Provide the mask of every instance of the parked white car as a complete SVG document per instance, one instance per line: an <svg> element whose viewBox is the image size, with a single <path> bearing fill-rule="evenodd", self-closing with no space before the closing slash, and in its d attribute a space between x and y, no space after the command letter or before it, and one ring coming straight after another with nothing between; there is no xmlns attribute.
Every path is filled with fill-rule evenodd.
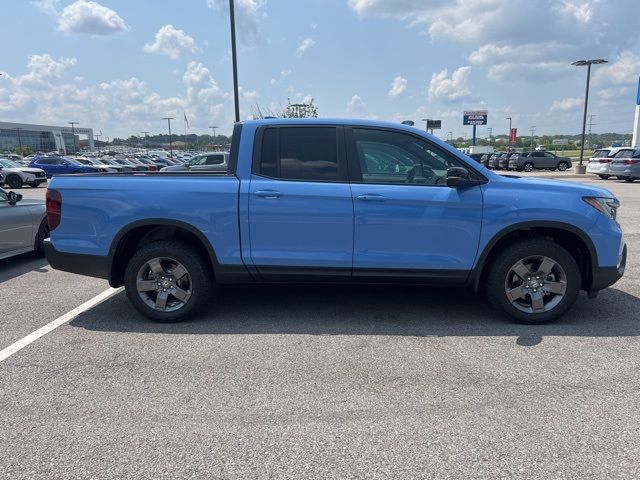
<svg viewBox="0 0 640 480"><path fill-rule="evenodd" d="M26 167L19 164L11 160L0 158L0 169L4 178L4 179L0 185L1 187L5 182L11 189L19 189L26 184L32 187L37 187L41 184L47 182L46 174L43 169Z"/></svg>

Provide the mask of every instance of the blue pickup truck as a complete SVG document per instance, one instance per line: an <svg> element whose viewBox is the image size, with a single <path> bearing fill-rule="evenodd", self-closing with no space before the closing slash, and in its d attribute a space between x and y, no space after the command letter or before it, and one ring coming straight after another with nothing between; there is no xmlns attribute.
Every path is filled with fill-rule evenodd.
<svg viewBox="0 0 640 480"><path fill-rule="evenodd" d="M556 319L569 309L582 289L592 297L624 275L627 249L615 214L620 202L608 190L579 184L497 175L442 141L418 129L396 123L337 119L277 119L240 122L234 126L228 173L183 172L54 176L47 194L47 213L51 236L44 248L53 268L106 279L114 287L124 286L131 303L147 317L160 322L186 320L204 305L214 284L284 282L345 283L406 283L439 286L465 286L485 293L490 304L518 322L541 323Z"/></svg>

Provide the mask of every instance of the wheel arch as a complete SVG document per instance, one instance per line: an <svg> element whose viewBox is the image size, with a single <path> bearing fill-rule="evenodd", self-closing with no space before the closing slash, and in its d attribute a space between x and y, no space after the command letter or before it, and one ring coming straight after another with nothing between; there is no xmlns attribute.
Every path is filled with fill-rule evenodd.
<svg viewBox="0 0 640 480"><path fill-rule="evenodd" d="M567 250L575 258L581 273L582 289L589 291L593 280L593 272L598 263L597 251L590 237L581 229L573 225L561 222L549 221L533 221L514 224L501 230L487 243L479 257L469 282L477 292L479 283L487 267L499 251L501 246L507 244L515 239L533 235L550 238Z"/></svg>
<svg viewBox="0 0 640 480"><path fill-rule="evenodd" d="M204 234L194 226L185 222L171 219L159 219L155 218L137 221L129 224L122 228L114 238L109 251L109 269L108 273L109 283L113 288L124 285L124 273L128 262L136 250L141 246L158 240L173 239L184 241L197 249L204 257L209 259L211 269L215 273L219 264L214 248Z"/></svg>

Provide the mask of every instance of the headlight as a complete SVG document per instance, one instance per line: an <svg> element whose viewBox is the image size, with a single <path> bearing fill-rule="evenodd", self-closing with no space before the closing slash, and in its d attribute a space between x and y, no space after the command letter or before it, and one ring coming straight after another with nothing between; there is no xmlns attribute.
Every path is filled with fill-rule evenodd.
<svg viewBox="0 0 640 480"><path fill-rule="evenodd" d="M583 197L583 200L588 204L605 215L614 220L616 219L617 214L617 210L620 205L619 199L615 198L591 197Z"/></svg>

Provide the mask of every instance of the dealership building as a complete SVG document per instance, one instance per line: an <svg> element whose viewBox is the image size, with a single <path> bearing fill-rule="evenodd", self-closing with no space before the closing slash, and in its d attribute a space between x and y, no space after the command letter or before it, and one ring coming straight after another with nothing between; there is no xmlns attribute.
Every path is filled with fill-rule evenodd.
<svg viewBox="0 0 640 480"><path fill-rule="evenodd" d="M5 122L0 122L0 153L22 147L27 147L33 152L49 152L56 151L65 155L75 153L80 146L82 141L81 136L85 137L83 142L89 146L90 150L94 151L94 137L92 128L86 128L66 126L52 126L28 124Z"/></svg>

